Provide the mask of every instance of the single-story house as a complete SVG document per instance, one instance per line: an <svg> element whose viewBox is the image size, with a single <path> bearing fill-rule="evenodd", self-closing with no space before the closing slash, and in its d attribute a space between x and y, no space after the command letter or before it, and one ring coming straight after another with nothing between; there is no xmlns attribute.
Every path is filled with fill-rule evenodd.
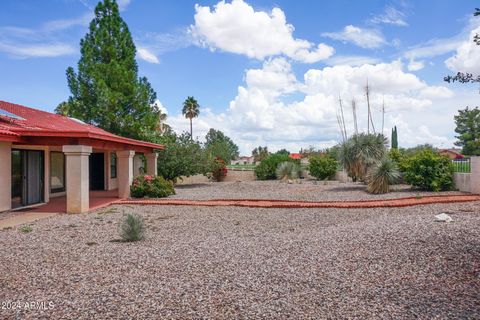
<svg viewBox="0 0 480 320"><path fill-rule="evenodd" d="M0 211L47 203L54 197L66 197L66 213L81 213L89 210L89 192L95 190L118 190L118 198L125 198L130 196L130 185L134 176L143 172L153 175L157 173L157 149L164 149L163 145L121 137L75 119L7 102L0 101L0 175L1 179L0 190Z"/></svg>
<svg viewBox="0 0 480 320"><path fill-rule="evenodd" d="M250 165L255 163L254 158L253 156L242 156L236 159L231 161L231 165Z"/></svg>
<svg viewBox="0 0 480 320"><path fill-rule="evenodd" d="M440 151L439 149L439 154L449 157L451 159L462 159L466 157L461 153L461 149L441 149Z"/></svg>

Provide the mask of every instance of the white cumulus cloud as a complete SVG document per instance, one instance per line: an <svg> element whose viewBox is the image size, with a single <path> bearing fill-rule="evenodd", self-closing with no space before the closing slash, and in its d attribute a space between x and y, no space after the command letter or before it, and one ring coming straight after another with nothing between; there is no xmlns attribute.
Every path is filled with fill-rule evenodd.
<svg viewBox="0 0 480 320"><path fill-rule="evenodd" d="M476 74L480 74L480 46L476 44L473 40L475 35L480 33L480 26L470 31L469 38L464 41L460 43L456 49L456 53L445 61L446 66L451 70L455 72L459 71L462 72L466 72Z"/></svg>
<svg viewBox="0 0 480 320"><path fill-rule="evenodd" d="M198 43L213 50L218 49L228 52L245 55L249 57L261 60L271 56L283 55L301 62L312 63L328 58L334 53L334 49L326 44L320 44L316 45L306 40L293 37L294 28L291 24L287 23L285 13L279 8L273 8L271 12L261 11L255 11L253 7L242 0L233 0L230 4L220 0L212 9L207 6L195 5L195 24L190 27L190 31Z"/></svg>
<svg viewBox="0 0 480 320"><path fill-rule="evenodd" d="M352 111L350 105L351 99L355 98L358 110L359 128L366 130L367 109L364 88L368 79L371 90L371 102L376 130L381 130L381 109L384 102L387 113L385 120L385 133L389 134L391 127L398 124L402 129L402 146L412 146L418 143L432 142L446 146L452 139L436 133L445 129L445 124L433 130L422 121L423 114L429 114L439 101L452 98L453 93L444 86L430 86L413 74L405 71L401 61L394 61L390 63L366 64L359 66L340 65L321 69L311 69L306 72L302 80L296 78L290 63L283 57L265 61L262 68L246 70L245 84L238 87L237 93L224 112L216 113L207 108L203 110L198 119L194 119L194 136L203 137L211 126L222 130L239 144L242 154L249 154L252 149L259 145L268 145L271 150L286 148L293 152L310 145L318 147L326 147L334 145L340 138L336 117L339 95L342 97L349 134L353 132ZM188 122L180 114L169 117L169 123L178 131L188 130ZM416 128L420 128L420 137Z"/></svg>

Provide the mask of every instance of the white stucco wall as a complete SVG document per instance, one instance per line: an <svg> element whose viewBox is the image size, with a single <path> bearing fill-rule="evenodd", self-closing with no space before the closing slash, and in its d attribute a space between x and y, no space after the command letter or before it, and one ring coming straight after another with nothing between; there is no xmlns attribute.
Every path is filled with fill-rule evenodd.
<svg viewBox="0 0 480 320"><path fill-rule="evenodd" d="M1 179L0 188L0 211L5 211L11 209L11 143L5 142L0 142L0 175Z"/></svg>
<svg viewBox="0 0 480 320"><path fill-rule="evenodd" d="M471 174L469 173L454 173L454 178L455 188L460 191L465 192L470 192L470 187L471 180L470 178Z"/></svg>

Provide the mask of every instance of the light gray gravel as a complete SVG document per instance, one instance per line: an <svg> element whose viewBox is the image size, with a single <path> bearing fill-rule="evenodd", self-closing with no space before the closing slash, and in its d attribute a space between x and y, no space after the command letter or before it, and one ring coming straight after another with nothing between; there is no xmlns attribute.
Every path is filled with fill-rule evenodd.
<svg viewBox="0 0 480 320"><path fill-rule="evenodd" d="M17 230L0 231L0 301L41 301L54 303L54 309L45 311L21 310L16 312L18 319L306 319L336 319L340 318L375 319L469 319L480 318L480 202L445 205L433 205L394 209L255 209L232 207L120 206L82 215L63 215L35 222L32 233L22 233ZM117 225L124 212L137 212L145 218L148 229L145 240L129 244L110 241L118 238ZM455 220L451 223L435 223L433 215L446 210ZM15 311L0 309L0 319L14 319Z"/></svg>
<svg viewBox="0 0 480 320"><path fill-rule="evenodd" d="M330 181L326 182L309 180L300 180L300 183L289 184L276 181L223 182L219 183L215 182L199 184L175 186L176 195L169 197L176 199L202 200L217 199L269 199L292 200L315 201L348 200L365 200L384 199L433 195L446 194L463 194L455 191L438 193L432 192L423 192L412 190L410 186L406 185L394 185L390 193L377 195L367 193L365 184L359 183L341 183L334 181Z"/></svg>

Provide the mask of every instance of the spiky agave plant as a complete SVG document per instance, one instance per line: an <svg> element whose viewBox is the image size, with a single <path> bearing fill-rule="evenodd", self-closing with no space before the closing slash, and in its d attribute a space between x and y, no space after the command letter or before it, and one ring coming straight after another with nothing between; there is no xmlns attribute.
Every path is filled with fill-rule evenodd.
<svg viewBox="0 0 480 320"><path fill-rule="evenodd" d="M350 177L355 181L365 181L366 179L369 168L382 158L386 152L386 149L388 142L387 138L381 134L368 134L363 133L354 135L340 145L339 157L342 164Z"/></svg>
<svg viewBox="0 0 480 320"><path fill-rule="evenodd" d="M132 242L142 240L144 236L145 228L144 223L142 217L136 214L128 213L121 222L120 227L120 235L123 241L128 242Z"/></svg>
<svg viewBox="0 0 480 320"><path fill-rule="evenodd" d="M393 160L386 156L375 163L375 164L370 170L368 174L368 182L367 191L371 193L376 194L388 193L390 184L392 184L398 181L400 177L400 172L396 164Z"/></svg>
<svg viewBox="0 0 480 320"><path fill-rule="evenodd" d="M293 162L289 161L286 161L279 164L276 170L276 176L278 180L285 181L291 179L296 179L300 176L300 172L301 170L300 166Z"/></svg>

